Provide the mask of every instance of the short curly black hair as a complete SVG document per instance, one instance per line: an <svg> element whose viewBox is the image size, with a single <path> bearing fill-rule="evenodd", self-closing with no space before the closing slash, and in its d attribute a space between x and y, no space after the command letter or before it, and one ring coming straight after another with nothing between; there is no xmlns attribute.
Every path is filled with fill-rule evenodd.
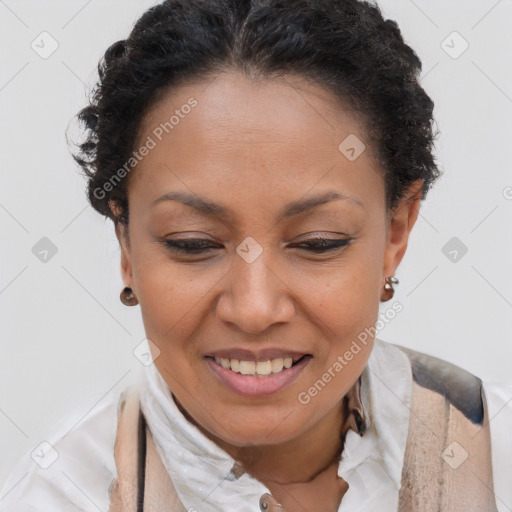
<svg viewBox="0 0 512 512"><path fill-rule="evenodd" d="M396 22L383 17L379 5L359 0L165 0L146 11L135 24L128 38L114 43L108 48L98 64L99 79L95 85L88 103L77 115L78 122L84 127L85 138L73 155L88 180L88 199L94 209L117 223L128 224L127 178L120 171L132 155L143 115L169 89L192 80L206 79L222 72L232 70L266 78L294 74L325 87L343 104L360 114L384 177L387 209L394 208L413 181L423 179L421 199L425 199L428 190L441 173L435 162L432 146L437 135L432 132L434 104L417 80L423 65L417 55L404 41ZM114 213L110 205L117 205Z"/></svg>

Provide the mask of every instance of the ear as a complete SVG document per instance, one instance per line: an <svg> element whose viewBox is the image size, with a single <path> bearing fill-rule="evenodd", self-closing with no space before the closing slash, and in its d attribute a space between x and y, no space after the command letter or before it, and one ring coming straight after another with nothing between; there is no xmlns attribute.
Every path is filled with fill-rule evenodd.
<svg viewBox="0 0 512 512"><path fill-rule="evenodd" d="M390 213L387 222L386 246L384 256L382 280L383 278L394 276L397 269L406 251L410 233L417 219L419 212L423 181L420 178L412 183L403 195L400 201Z"/></svg>
<svg viewBox="0 0 512 512"><path fill-rule="evenodd" d="M116 224L115 229L116 236L118 240L120 245L121 255L121 276L125 285L133 288L133 272L130 247L127 229L127 226L120 224Z"/></svg>
<svg viewBox="0 0 512 512"><path fill-rule="evenodd" d="M118 221L114 220L115 226L115 233L120 245L121 255L121 275L125 286L133 287L133 271L131 259L130 241L129 239L128 226ZM119 219L122 210L115 200L109 200L108 205L113 215L114 219Z"/></svg>

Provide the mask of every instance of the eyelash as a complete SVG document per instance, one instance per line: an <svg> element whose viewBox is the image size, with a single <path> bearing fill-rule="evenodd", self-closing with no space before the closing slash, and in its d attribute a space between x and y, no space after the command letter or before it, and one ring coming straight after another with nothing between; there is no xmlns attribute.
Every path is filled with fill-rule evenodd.
<svg viewBox="0 0 512 512"><path fill-rule="evenodd" d="M166 247L168 249L173 252L191 254L202 254L210 250L216 249L213 247L204 245L210 243L210 241L201 239L173 240L164 239L162 241ZM316 238L297 244L293 244L296 246L306 246L306 250L316 254L321 254L333 250L347 246L353 241L353 238L343 239Z"/></svg>

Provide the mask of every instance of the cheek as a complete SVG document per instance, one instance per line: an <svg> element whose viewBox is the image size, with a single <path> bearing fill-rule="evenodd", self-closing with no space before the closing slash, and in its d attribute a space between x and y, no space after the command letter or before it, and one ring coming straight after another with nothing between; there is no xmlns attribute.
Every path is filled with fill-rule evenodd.
<svg viewBox="0 0 512 512"><path fill-rule="evenodd" d="M370 286L365 291L359 281L361 288L353 293L340 291L338 295L332 297L333 304L323 308L323 315L322 320L328 328L325 333L326 341L325 352L318 361L317 373L319 374L330 370L336 374L342 373L344 382L353 382L361 372L367 361L372 349L375 332L374 326L378 315L378 302L375 302L372 291L374 287Z"/></svg>
<svg viewBox="0 0 512 512"><path fill-rule="evenodd" d="M150 334L163 342L169 339L180 340L187 337L196 326L199 320L196 316L201 314L202 300L207 300L208 294L215 282L219 280L221 276L216 271L208 270L205 265L203 272L196 266L177 263L167 256L163 250L157 247L149 251L134 255L134 279L137 284L137 291L144 324L149 338Z"/></svg>
<svg viewBox="0 0 512 512"><path fill-rule="evenodd" d="M307 300L307 307L331 329L331 335L345 335L358 328L362 329L375 322L378 314L381 285L381 264L374 259L365 259L354 252L351 256L339 264L331 267L322 275L316 274L308 277L307 273L302 274L299 286Z"/></svg>
<svg viewBox="0 0 512 512"><path fill-rule="evenodd" d="M302 284L308 288L307 305L311 318L316 318L316 325L321 329L325 342L318 345L319 355L314 373L319 377L330 369L337 375L343 373L343 379L348 382L355 380L364 367L371 352L375 330L375 323L378 317L381 285L380 280L381 266L374 252L362 249L355 251L338 266L329 270L328 276L323 279L309 280L306 275L302 278ZM365 254L373 254L373 256L365 258Z"/></svg>

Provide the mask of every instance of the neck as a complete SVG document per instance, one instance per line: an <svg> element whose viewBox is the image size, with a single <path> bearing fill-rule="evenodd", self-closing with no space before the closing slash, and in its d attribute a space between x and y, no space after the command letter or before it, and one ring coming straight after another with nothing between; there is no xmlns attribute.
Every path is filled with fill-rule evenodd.
<svg viewBox="0 0 512 512"><path fill-rule="evenodd" d="M233 457L247 472L270 488L274 484L283 485L310 482L324 470L337 463L343 447L344 434L347 430L346 409L342 399L325 417L311 428L299 436L286 442L276 445L265 445L242 447L232 445L208 432L198 425L202 432ZM336 431L340 435L333 435Z"/></svg>
<svg viewBox="0 0 512 512"><path fill-rule="evenodd" d="M362 435L366 429L365 414L361 399L360 390L361 379L359 378L340 401L317 423L297 437L280 444L270 445L253 445L242 447L228 443L214 435L195 422L174 396L174 401L184 416L208 437L238 462L232 471L240 475L245 471L269 487L283 485L305 484L312 481L319 475L328 471L337 478L337 469L347 430L352 429Z"/></svg>
<svg viewBox="0 0 512 512"><path fill-rule="evenodd" d="M343 407L341 402L336 406L322 420L298 437L279 445L258 446L260 456L255 463L245 468L249 473L270 487L270 484L278 484L282 485L306 483L311 481L327 468L336 462L336 466L343 447L343 441L341 433L344 422ZM237 447L238 453L244 454L244 448ZM333 433L340 433L340 435L333 435Z"/></svg>

